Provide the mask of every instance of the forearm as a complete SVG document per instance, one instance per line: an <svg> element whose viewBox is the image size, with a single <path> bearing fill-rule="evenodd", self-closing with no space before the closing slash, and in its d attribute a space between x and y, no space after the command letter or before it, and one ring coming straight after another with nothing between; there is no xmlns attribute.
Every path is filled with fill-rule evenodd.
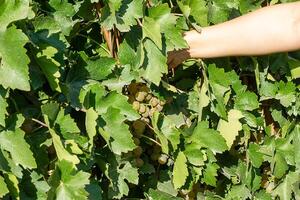
<svg viewBox="0 0 300 200"><path fill-rule="evenodd" d="M300 49L300 2L283 4L275 6L267 7L224 23L204 28L200 34L195 31L191 31L186 33L185 37L190 47L188 51L191 57L207 58L240 55L260 55L278 52L290 51Z"/></svg>

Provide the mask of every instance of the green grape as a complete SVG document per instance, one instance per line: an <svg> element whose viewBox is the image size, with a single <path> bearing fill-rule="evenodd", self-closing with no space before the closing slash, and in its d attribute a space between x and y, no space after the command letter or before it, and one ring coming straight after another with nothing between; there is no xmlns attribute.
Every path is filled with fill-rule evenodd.
<svg viewBox="0 0 300 200"><path fill-rule="evenodd" d="M140 144L140 140L137 138L135 137L133 138L135 145L139 146Z"/></svg>
<svg viewBox="0 0 300 200"><path fill-rule="evenodd" d="M144 122L141 120L137 120L133 122L132 126L135 134L141 136L144 132L146 128L146 126L145 122Z"/></svg>
<svg viewBox="0 0 300 200"><path fill-rule="evenodd" d="M150 160L157 161L160 155L161 154L157 153L153 152L150 157L152 159Z"/></svg>
<svg viewBox="0 0 300 200"><path fill-rule="evenodd" d="M134 101L132 104L134 110L138 111L140 107L140 103L138 101Z"/></svg>
<svg viewBox="0 0 300 200"><path fill-rule="evenodd" d="M155 97L153 97L150 101L150 103L152 107L156 107L157 106L159 102L157 98Z"/></svg>
<svg viewBox="0 0 300 200"><path fill-rule="evenodd" d="M139 157L143 152L143 150L141 146L139 146L133 150L133 153L135 157Z"/></svg>
<svg viewBox="0 0 300 200"><path fill-rule="evenodd" d="M134 164L138 167L142 167L144 165L144 161L140 158L136 158L134 161Z"/></svg>
<svg viewBox="0 0 300 200"><path fill-rule="evenodd" d="M146 101L150 101L153 96L151 93L148 93L146 97L145 98Z"/></svg>
<svg viewBox="0 0 300 200"><path fill-rule="evenodd" d="M150 109L147 107L146 106L146 110L142 115L142 117L146 118L149 117L149 113Z"/></svg>
<svg viewBox="0 0 300 200"><path fill-rule="evenodd" d="M144 104L140 104L139 113L141 114L146 112L146 106Z"/></svg>
<svg viewBox="0 0 300 200"><path fill-rule="evenodd" d="M156 107L157 111L160 112L164 109L163 108L159 103Z"/></svg>
<svg viewBox="0 0 300 200"><path fill-rule="evenodd" d="M135 94L135 99L140 102L143 102L144 101L147 94L147 93L143 91L140 91Z"/></svg>
<svg viewBox="0 0 300 200"><path fill-rule="evenodd" d="M163 165L167 163L168 159L168 156L165 154L161 154L158 159L158 162Z"/></svg>

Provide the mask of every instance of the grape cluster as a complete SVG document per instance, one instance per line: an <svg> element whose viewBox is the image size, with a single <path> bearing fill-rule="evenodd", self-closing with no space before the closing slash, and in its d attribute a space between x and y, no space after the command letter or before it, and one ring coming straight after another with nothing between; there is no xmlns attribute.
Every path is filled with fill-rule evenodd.
<svg viewBox="0 0 300 200"><path fill-rule="evenodd" d="M138 167L142 167L144 163L144 159L151 161L157 164L163 165L165 164L172 165L173 160L167 155L162 153L161 148L158 144L152 141L145 142L146 139L154 136L152 129L148 127L150 122L150 118L152 117L155 112L161 112L166 102L163 100L161 100L151 93L150 89L146 85L142 83L132 83L126 87L126 92L129 98L129 103L131 103L134 109L139 113L141 117L137 120L131 123L131 131L133 135L133 140L137 147L132 151L126 154L132 161L134 165ZM144 137L142 141L142 136L146 136ZM143 156L143 159L140 157Z"/></svg>
<svg viewBox="0 0 300 200"><path fill-rule="evenodd" d="M153 116L153 115L156 111L161 112L166 102L163 100L161 100L156 97L151 93L149 89L145 84L137 83L133 83L128 86L129 103L130 102L131 103L134 109L140 113L142 121L149 122L149 118Z"/></svg>

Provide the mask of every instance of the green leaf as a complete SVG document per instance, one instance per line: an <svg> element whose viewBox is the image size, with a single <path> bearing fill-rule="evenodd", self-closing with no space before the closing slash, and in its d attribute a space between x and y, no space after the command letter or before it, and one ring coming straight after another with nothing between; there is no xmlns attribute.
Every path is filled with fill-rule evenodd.
<svg viewBox="0 0 300 200"><path fill-rule="evenodd" d="M145 17L143 23L143 38L148 38L152 40L156 46L160 49L162 49L162 40L161 36L160 27L159 23L155 23L157 22L153 19L148 17Z"/></svg>
<svg viewBox="0 0 300 200"><path fill-rule="evenodd" d="M258 99L256 94L252 92L247 91L242 93L237 94L236 100L235 103L235 108L241 110L246 110L250 111L259 108L259 104Z"/></svg>
<svg viewBox="0 0 300 200"><path fill-rule="evenodd" d="M105 121L105 125L101 128L100 127L100 132L106 141L110 146L113 152L116 154L120 155L121 153L125 153L129 151L132 151L136 146L133 141L132 136L128 129L128 124L127 126L124 122L126 118L123 114L122 116L121 110L111 107L107 108L107 112L102 115L103 120Z"/></svg>
<svg viewBox="0 0 300 200"><path fill-rule="evenodd" d="M91 150L94 144L93 139L97 132L96 131L97 121L96 121L98 117L98 113L91 108L86 111L86 117L85 121L86 129L89 139L90 149Z"/></svg>
<svg viewBox="0 0 300 200"><path fill-rule="evenodd" d="M288 169L288 165L285 159L284 155L281 154L283 153L277 152L275 155L274 160L275 164L273 172L276 178L281 178L285 173Z"/></svg>
<svg viewBox="0 0 300 200"><path fill-rule="evenodd" d="M176 158L174 165L173 172L173 182L175 189L177 189L181 187L185 184L187 177L189 173L188 174L187 164L187 160L183 152L179 152L177 157Z"/></svg>
<svg viewBox="0 0 300 200"><path fill-rule="evenodd" d="M218 168L219 170L219 166L215 163L209 163L206 165L206 169L204 171L202 182L206 183L207 185L216 186L217 178L216 179L217 173Z"/></svg>
<svg viewBox="0 0 300 200"><path fill-rule="evenodd" d="M6 98L6 92L7 94L6 90L4 90L0 85L0 126L6 127L5 126L5 117L7 114L7 113L6 109L8 105L5 98Z"/></svg>
<svg viewBox="0 0 300 200"><path fill-rule="evenodd" d="M12 159L17 165L19 164L26 168L32 169L37 167L37 165L32 152L31 152L29 144L25 141L24 137L25 133L20 129L17 129L13 131L6 131L0 132L0 145L1 149L5 150L9 152L10 152Z"/></svg>
<svg viewBox="0 0 300 200"><path fill-rule="evenodd" d="M89 184L89 180L90 174L82 171L78 171L74 165L74 164L65 160L63 160L59 162L58 163L54 173L53 174L50 178L50 184L52 187L51 191L55 189L55 197L54 195L49 198L50 199L55 199L76 200L81 200L87 199L88 194L86 190L85 191L85 186Z"/></svg>
<svg viewBox="0 0 300 200"><path fill-rule="evenodd" d="M61 67L61 65L58 61L54 59L56 53L57 55L58 51L56 48L49 46L37 53L36 58L36 60L40 67L42 71L46 77L49 83L52 90L56 91L61 92L61 89L59 83L59 79L61 75L59 71L59 67Z"/></svg>
<svg viewBox="0 0 300 200"><path fill-rule="evenodd" d="M278 91L275 97L279 100L282 105L286 107L290 106L292 103L296 101L296 98L295 93L296 87L294 83L293 82L289 82L285 83L282 81L280 81L278 85Z"/></svg>
<svg viewBox="0 0 300 200"><path fill-rule="evenodd" d="M229 149L231 148L233 143L235 140L236 136L238 136L238 133L241 129L242 131L242 125L240 121L239 120L243 117L242 113L238 110L230 110L228 113L228 121L221 119L220 120L218 124L218 128L217 128L221 135L225 138L226 142L227 145Z"/></svg>
<svg viewBox="0 0 300 200"><path fill-rule="evenodd" d="M175 197L167 193L157 190L155 190L151 188L147 194L145 195L147 196L149 200L181 200L181 198L177 197Z"/></svg>
<svg viewBox="0 0 300 200"><path fill-rule="evenodd" d="M25 0L19 1L14 0L10 1L1 1L0 4L0 32L6 31L5 30L10 23L19 20L24 19L28 17L31 10L29 6L30 1L29 0ZM0 38L2 37L1 35Z"/></svg>
<svg viewBox="0 0 300 200"><path fill-rule="evenodd" d="M57 156L59 161L65 160L70 162L74 164L78 164L80 162L77 156L75 155L70 154L64 147L62 142L60 138L52 128L50 128L50 124L47 116L45 114L44 117L45 122L47 125L52 138L52 140Z"/></svg>
<svg viewBox="0 0 300 200"><path fill-rule="evenodd" d="M264 154L263 155L260 151L259 153L259 145L258 145L254 143L250 143L249 146L248 151L249 157L254 167L259 168L264 160L263 158Z"/></svg>
<svg viewBox="0 0 300 200"><path fill-rule="evenodd" d="M1 198L7 194L8 192L9 194L9 191L3 177L1 175L0 178L0 198Z"/></svg>
<svg viewBox="0 0 300 200"><path fill-rule="evenodd" d="M61 30L65 35L69 35L72 28L76 22L77 21L73 21L72 17L76 14L77 9L70 3L69 4L67 0L50 0L49 4L56 10L53 15L56 22L60 25L61 29Z"/></svg>
<svg viewBox="0 0 300 200"><path fill-rule="evenodd" d="M295 59L289 59L288 61L289 65L292 78L295 79L300 78L300 61Z"/></svg>
<svg viewBox="0 0 300 200"><path fill-rule="evenodd" d="M14 26L10 26L6 31L2 32L0 30L0 83L4 88L8 87L14 89L18 89L28 91L30 90L29 78L29 74L28 69L29 59L26 54L26 49L25 51L24 45L28 42L28 38L22 31L18 29Z"/></svg>
<svg viewBox="0 0 300 200"><path fill-rule="evenodd" d="M190 144L188 146L187 144L184 153L186 156L189 162L190 163L197 166L203 166L206 159L204 153L198 147L198 145Z"/></svg>
<svg viewBox="0 0 300 200"><path fill-rule="evenodd" d="M116 92L110 92L106 97L102 98L96 106L96 111L100 114L106 113L109 108L112 107L118 109L119 109L121 114L126 116L128 120L135 120L139 118L140 117L138 113L131 107L133 106L129 104L127 100L127 97L123 95Z"/></svg>
<svg viewBox="0 0 300 200"><path fill-rule="evenodd" d="M85 65L85 69L87 70L88 74L88 78L90 78L94 80L102 80L106 78L107 76L111 74L113 69L114 69L116 63L115 59L107 57L95 58L89 58L86 54L82 53L81 54L81 58L83 59L83 63L81 64Z"/></svg>
<svg viewBox="0 0 300 200"><path fill-rule="evenodd" d="M77 125L74 120L70 115L70 114L65 115L65 110L63 109L61 109L58 114L56 118L55 124L56 123L59 127L59 129L62 135L69 133L80 133L80 131Z"/></svg>
<svg viewBox="0 0 300 200"><path fill-rule="evenodd" d="M163 153L168 154L169 152L168 144L168 140L166 136L162 133L158 126L161 122L160 121L160 114L157 112L155 112L152 118L152 124L154 131L158 138L160 142L162 150Z"/></svg>
<svg viewBox="0 0 300 200"><path fill-rule="evenodd" d="M194 130L192 135L191 136L188 140L190 142L200 145L200 147L203 147L208 148L214 152L217 153L221 153L228 149L227 145L225 140L219 132L215 130L209 128L208 123L209 122L203 121L202 121L198 123Z"/></svg>
<svg viewBox="0 0 300 200"><path fill-rule="evenodd" d="M202 0L184 0L182 1L178 1L178 4L185 17L187 18L190 16L192 16L195 21L200 25L203 26L207 26L208 24L208 7L205 5L207 4L206 1Z"/></svg>
<svg viewBox="0 0 300 200"><path fill-rule="evenodd" d="M280 199L281 200L288 200L292 199L292 194L294 189L293 185L295 184L296 185L299 180L299 171L295 171L297 172L291 172L286 175L282 182L278 184L276 188L272 191L272 194L271 194L274 198L278 196ZM294 187L297 188L298 186Z"/></svg>
<svg viewBox="0 0 300 200"><path fill-rule="evenodd" d="M146 52L146 57L145 64L146 68L143 74L142 74L144 78L150 81L156 85L158 86L160 83L161 78L163 74L167 73L168 68L166 62L167 64L167 59L151 40L146 39L144 43L144 47Z"/></svg>

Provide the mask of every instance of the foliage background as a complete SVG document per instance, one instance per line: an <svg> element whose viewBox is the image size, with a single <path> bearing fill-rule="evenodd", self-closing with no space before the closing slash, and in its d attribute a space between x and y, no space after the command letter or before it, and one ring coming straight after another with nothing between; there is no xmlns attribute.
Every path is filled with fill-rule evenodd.
<svg viewBox="0 0 300 200"><path fill-rule="evenodd" d="M181 36L184 31L222 22L270 4L283 3L290 1L236 0L101 0L0 0L0 194L0 199L155 199L281 199L285 200L299 199L300 141L299 113L300 109L300 53L296 52L257 57L242 57L187 61L174 73L168 71L166 54L170 50L185 48L186 44ZM135 82L162 102L162 112L152 112L150 118L145 114L143 132L138 137L134 125L141 117L131 104L135 96L127 89L140 90ZM158 162L156 155L161 156L166 160ZM152 104L142 103L147 108L152 108Z"/></svg>

